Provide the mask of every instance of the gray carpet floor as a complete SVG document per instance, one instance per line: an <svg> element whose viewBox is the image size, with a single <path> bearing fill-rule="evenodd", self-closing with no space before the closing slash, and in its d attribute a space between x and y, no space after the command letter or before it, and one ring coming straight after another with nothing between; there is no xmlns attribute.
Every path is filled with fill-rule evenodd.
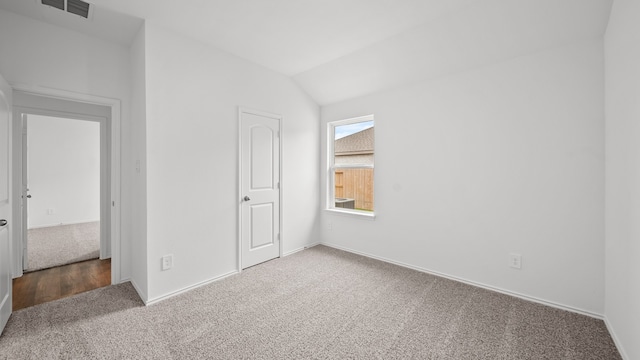
<svg viewBox="0 0 640 360"><path fill-rule="evenodd" d="M80 224L64 225L32 229L28 230L28 238L27 242L28 256L28 265L25 271L34 271L72 263L92 259L99 258L100 242L100 221Z"/></svg>
<svg viewBox="0 0 640 360"><path fill-rule="evenodd" d="M602 321L548 307L322 246L318 246L281 259L274 260L248 269L237 275L147 307L143 305L129 283L104 288L15 312L0 339L0 359L347 359L621 359Z"/></svg>

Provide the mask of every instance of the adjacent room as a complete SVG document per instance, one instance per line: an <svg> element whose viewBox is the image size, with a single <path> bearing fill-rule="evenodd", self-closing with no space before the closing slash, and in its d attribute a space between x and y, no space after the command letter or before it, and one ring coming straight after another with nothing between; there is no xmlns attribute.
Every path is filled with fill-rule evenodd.
<svg viewBox="0 0 640 360"><path fill-rule="evenodd" d="M30 272L87 260L99 258L100 252L100 123L92 121L33 115L25 118L27 145L25 155L26 167L26 185L28 192L26 199L27 228L25 272Z"/></svg>
<svg viewBox="0 0 640 360"><path fill-rule="evenodd" d="M127 0L0 0L0 293L0 355L18 359L64 358L457 359L640 359L640 167L640 2L633 0L366 0L340 1L252 0L228 2Z"/></svg>

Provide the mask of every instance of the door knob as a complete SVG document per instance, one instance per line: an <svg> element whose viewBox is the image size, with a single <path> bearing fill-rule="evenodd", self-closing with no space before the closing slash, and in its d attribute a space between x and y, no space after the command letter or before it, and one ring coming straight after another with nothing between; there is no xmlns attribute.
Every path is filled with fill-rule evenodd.
<svg viewBox="0 0 640 360"><path fill-rule="evenodd" d="M2 227L6 226L8 222L6 221L8 220L2 219L0 221L0 227Z"/></svg>
<svg viewBox="0 0 640 360"><path fill-rule="evenodd" d="M31 198L33 196L29 194L30 195L25 196L28 198Z"/></svg>
<svg viewBox="0 0 640 360"><path fill-rule="evenodd" d="M250 201L250 198L247 196L246 196L242 199L245 201Z"/></svg>

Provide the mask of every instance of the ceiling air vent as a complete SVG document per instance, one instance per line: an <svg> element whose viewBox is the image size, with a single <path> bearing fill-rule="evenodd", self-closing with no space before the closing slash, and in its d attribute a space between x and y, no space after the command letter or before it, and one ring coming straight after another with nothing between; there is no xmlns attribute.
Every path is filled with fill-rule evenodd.
<svg viewBox="0 0 640 360"><path fill-rule="evenodd" d="M67 11L74 14L81 16L88 19L89 13L90 4L83 1L77 0L67 0Z"/></svg>
<svg viewBox="0 0 640 360"><path fill-rule="evenodd" d="M42 0L42 4L54 7L55 8L62 10L65 10L65 0Z"/></svg>
<svg viewBox="0 0 640 360"><path fill-rule="evenodd" d="M86 2L79 0L41 0L41 4L50 6L85 18L89 18L90 14L90 4Z"/></svg>

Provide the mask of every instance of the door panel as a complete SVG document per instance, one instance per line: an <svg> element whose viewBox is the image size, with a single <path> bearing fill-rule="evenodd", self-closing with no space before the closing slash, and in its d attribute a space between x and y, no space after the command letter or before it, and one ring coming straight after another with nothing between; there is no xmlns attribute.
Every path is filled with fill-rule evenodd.
<svg viewBox="0 0 640 360"><path fill-rule="evenodd" d="M280 141L279 137L280 121L280 116L242 110L240 114L240 139L241 143L240 166L241 209L240 216L241 268L246 268L280 256L280 242L279 238L280 228Z"/></svg>
<svg viewBox="0 0 640 360"><path fill-rule="evenodd" d="M265 126L253 126L251 130L251 190L266 189L273 189L273 139L274 135L272 130Z"/></svg>
<svg viewBox="0 0 640 360"><path fill-rule="evenodd" d="M0 333L2 332L11 314L12 308L12 289L10 232L11 228L10 217L11 210L9 198L9 194L10 164L9 160L10 138L9 133L10 129L9 125L11 120L11 89L4 79L0 75Z"/></svg>
<svg viewBox="0 0 640 360"><path fill-rule="evenodd" d="M249 205L251 208L251 251L258 249L260 247L267 245L271 245L274 243L273 232L273 225L274 215L273 213L274 207L272 203L265 203L267 204Z"/></svg>

